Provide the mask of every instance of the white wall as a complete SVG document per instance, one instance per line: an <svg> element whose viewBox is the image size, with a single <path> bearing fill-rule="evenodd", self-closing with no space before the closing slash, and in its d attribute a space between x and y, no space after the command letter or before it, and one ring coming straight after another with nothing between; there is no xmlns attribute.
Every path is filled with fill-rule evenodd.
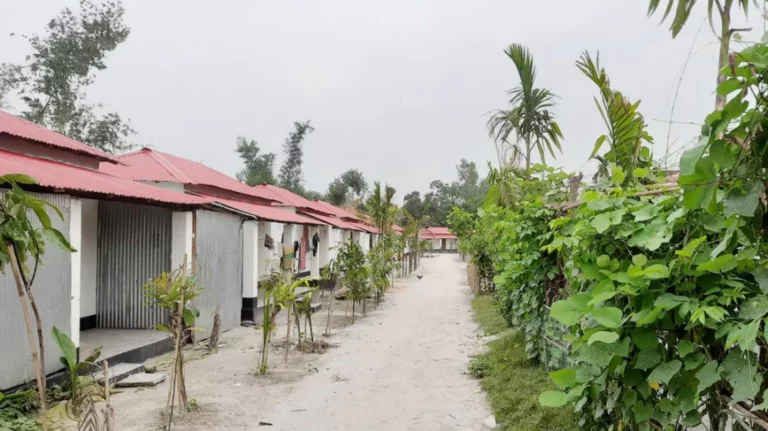
<svg viewBox="0 0 768 431"><path fill-rule="evenodd" d="M363 251L363 253L367 254L370 248L370 234L366 232L360 232L359 237L360 245Z"/></svg>
<svg viewBox="0 0 768 431"><path fill-rule="evenodd" d="M332 226L324 225L319 227L320 239L319 265L321 267L328 265L332 257L330 248L331 246L331 237L333 230Z"/></svg>
<svg viewBox="0 0 768 431"><path fill-rule="evenodd" d="M71 321L70 334L73 344L78 348L80 339L81 275L81 259L82 239L81 233L82 223L81 200L72 197L70 209L70 236L69 240L70 244L77 252L71 254L71 277L70 281L71 301Z"/></svg>
<svg viewBox="0 0 768 431"><path fill-rule="evenodd" d="M81 199L81 246L77 247L80 258L80 276L81 280L80 284L81 288L80 293L80 313L78 317L85 317L96 315L97 309L97 294L96 290L97 286L98 226L98 200Z"/></svg>
<svg viewBox="0 0 768 431"><path fill-rule="evenodd" d="M252 220L248 220L243 223L243 279L242 294L243 298L254 298L258 296L259 264L259 251L260 247L259 238L259 222ZM263 240L260 245L263 247Z"/></svg>
<svg viewBox="0 0 768 431"><path fill-rule="evenodd" d="M193 253L192 247L193 239L193 216L192 212L173 212L172 217L172 234L171 257L171 265L172 270L179 268L183 263L184 255L187 254L187 262L190 266Z"/></svg>

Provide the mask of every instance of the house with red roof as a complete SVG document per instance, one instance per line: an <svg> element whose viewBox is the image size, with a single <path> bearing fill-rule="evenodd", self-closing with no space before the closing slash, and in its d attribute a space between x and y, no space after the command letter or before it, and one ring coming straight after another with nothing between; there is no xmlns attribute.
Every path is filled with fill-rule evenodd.
<svg viewBox="0 0 768 431"><path fill-rule="evenodd" d="M209 198L156 187L100 171L100 166L115 166L120 163L118 158L6 112L0 110L0 174L25 174L37 179L38 184L22 186L28 191L58 207L63 217L51 210L48 214L55 228L62 232L77 252L69 253L49 245L35 277L34 286L38 306L42 313L47 346L54 346L50 336L53 325L68 335L85 356L95 347L103 346L103 356L113 363L122 361L141 350L157 354L168 347L165 337L151 328L167 319L162 309L145 305L143 286L151 278L179 266L186 255L194 258L192 214L204 212L224 217ZM0 288L0 313L3 328L0 339L6 353L0 363L0 390L18 385L34 378L27 343L17 335L25 333L21 311L12 289ZM43 359L48 373L62 369L57 349L50 348ZM10 274L0 274L0 287L13 285ZM198 250L212 245L199 232L197 243Z"/></svg>
<svg viewBox="0 0 768 431"><path fill-rule="evenodd" d="M255 321L260 305L259 282L273 270L288 272L295 277L319 276L322 251L321 227L327 226L326 222L316 217L310 217L305 213L313 206L311 202L286 190L272 186L261 186L251 187L236 180L201 163L153 149L145 148L118 156L119 164L101 163L101 170L116 176L141 182L161 188L209 199L214 205L238 213L226 221L221 216L216 220L210 220L211 228L217 230L242 230L241 239L228 244L229 250L215 250L218 256L230 256L225 265L219 266L220 271L235 274L242 274L242 303L236 314L233 303L227 313L231 316L230 325L238 324L242 321ZM199 228L203 226L198 218L194 223Z"/></svg>
<svg viewBox="0 0 768 431"><path fill-rule="evenodd" d="M430 242L432 251L441 252L458 252L458 244L456 235L450 232L449 228L445 227L428 227L421 230L419 237Z"/></svg>

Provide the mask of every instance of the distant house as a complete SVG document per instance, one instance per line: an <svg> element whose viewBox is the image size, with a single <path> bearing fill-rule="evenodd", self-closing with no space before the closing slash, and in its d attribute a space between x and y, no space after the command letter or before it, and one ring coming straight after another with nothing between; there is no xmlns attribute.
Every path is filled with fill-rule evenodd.
<svg viewBox="0 0 768 431"><path fill-rule="evenodd" d="M428 227L420 231L420 237L421 239L430 241L431 245L432 251L445 252L454 252L458 251L457 238L455 234L451 233L447 227Z"/></svg>
<svg viewBox="0 0 768 431"><path fill-rule="evenodd" d="M119 159L52 131L0 110L0 174L21 173L36 178L40 184L24 188L58 207L64 215L63 220L49 210L51 221L78 251L71 253L48 246L33 286L43 318L43 331L47 346L55 346L50 336L53 325L69 336L82 354L87 355L95 347L104 345L103 356L113 362L118 361L132 350L141 347L147 353L157 352L169 345L158 331L146 329L167 321L163 311L145 304L142 285L151 278L181 264L184 254L190 252L192 245L191 226L185 222L191 213L212 206L208 198L180 193L113 176L99 170L100 164L116 165ZM0 390L34 379L21 312L10 271L0 276L0 340L5 352L0 363ZM57 348L46 349L45 363L47 371L53 373L62 368ZM125 330L115 334L117 328Z"/></svg>

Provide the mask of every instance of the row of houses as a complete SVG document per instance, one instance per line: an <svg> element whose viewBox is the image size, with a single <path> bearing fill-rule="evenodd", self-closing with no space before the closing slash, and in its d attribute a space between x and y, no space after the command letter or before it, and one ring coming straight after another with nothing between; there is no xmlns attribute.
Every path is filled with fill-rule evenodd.
<svg viewBox="0 0 768 431"><path fill-rule="evenodd" d="M445 227L428 227L421 230L419 235L422 240L429 241L432 251L441 252L458 252L458 245L457 236L449 231L449 228Z"/></svg>
<svg viewBox="0 0 768 431"><path fill-rule="evenodd" d="M42 316L47 346L55 346L50 335L53 326L68 334L84 354L101 345L109 362L132 362L158 354L169 347L162 334L151 329L168 319L162 310L146 304L142 286L153 277L179 267L186 255L205 289L195 304L200 310L200 327L207 331L218 307L224 331L254 319L263 299L258 280L275 269L293 272L297 277L319 276L321 268L337 256L336 246L347 240L358 241L365 252L379 240L380 231L354 214L322 201L312 201L270 184L251 187L197 162L148 148L120 156L110 155L0 110L0 175L19 172L36 178L40 183L27 189L57 206L63 214L63 220L51 214L54 224L78 252L72 253L48 247L33 287ZM35 378L12 276L0 273L0 341L7 352L0 364L0 389L13 387ZM49 348L44 359L49 372L61 370L56 348ZM209 333L203 332L196 337L203 340Z"/></svg>

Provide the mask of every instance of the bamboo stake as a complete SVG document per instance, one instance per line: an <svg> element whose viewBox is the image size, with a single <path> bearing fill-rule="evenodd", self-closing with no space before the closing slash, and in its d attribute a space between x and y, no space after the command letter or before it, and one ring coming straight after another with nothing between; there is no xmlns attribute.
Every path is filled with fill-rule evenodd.
<svg viewBox="0 0 768 431"><path fill-rule="evenodd" d="M287 365L288 359L288 352L290 347L291 325L291 318L292 304L289 303L288 307L287 324L287 335L285 348L284 361Z"/></svg>
<svg viewBox="0 0 768 431"><path fill-rule="evenodd" d="M326 329L325 334L330 336L331 332L331 320L333 304L334 299L335 295L335 285L332 289L331 293L331 297L329 305L328 315Z"/></svg>
<svg viewBox="0 0 768 431"><path fill-rule="evenodd" d="M110 403L110 383L107 377L104 382L104 386L105 400L106 404L103 411L104 419L103 427L104 431L115 431L115 425L114 410ZM103 360L103 372L105 376L108 376L108 364L107 360Z"/></svg>
<svg viewBox="0 0 768 431"><path fill-rule="evenodd" d="M7 250L10 260L11 267L13 272L18 295L22 309L26 330L36 376L40 401L40 414L42 418L42 430L47 431L47 422L45 417L46 409L46 396L43 381L45 377L41 373L40 359L38 356L37 348L33 339L29 311L27 307L22 278L21 277L19 263L15 255L13 246L9 244Z"/></svg>

